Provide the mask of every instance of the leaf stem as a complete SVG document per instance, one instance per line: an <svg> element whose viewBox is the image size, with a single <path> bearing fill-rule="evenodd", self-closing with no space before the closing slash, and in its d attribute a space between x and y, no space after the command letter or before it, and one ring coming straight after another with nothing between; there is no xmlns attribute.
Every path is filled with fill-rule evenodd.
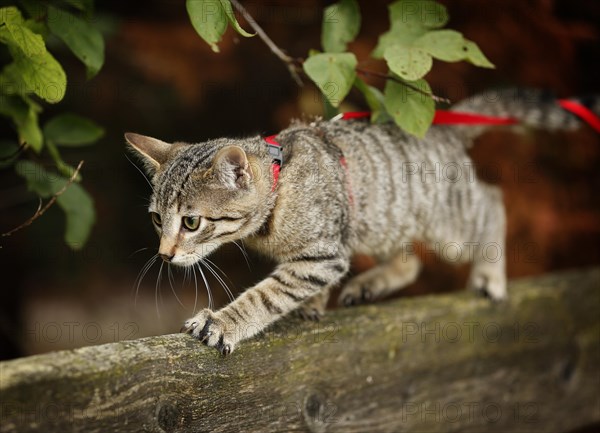
<svg viewBox="0 0 600 433"><path fill-rule="evenodd" d="M20 225L13 229L5 233L2 233L1 237L6 237L11 235L16 232L30 225L37 219L41 217L56 201L59 196L63 194L74 181L79 173L79 172L85 161L81 160L72 175L62 188L54 194L46 204L42 208L42 202L41 197L37 209L33 216Z"/></svg>

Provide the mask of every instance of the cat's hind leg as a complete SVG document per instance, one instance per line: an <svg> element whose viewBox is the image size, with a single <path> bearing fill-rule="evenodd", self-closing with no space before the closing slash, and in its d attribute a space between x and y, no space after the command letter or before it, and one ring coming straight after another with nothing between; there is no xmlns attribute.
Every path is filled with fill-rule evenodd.
<svg viewBox="0 0 600 433"><path fill-rule="evenodd" d="M338 304L346 306L355 305L383 298L388 295L405 287L415 281L421 268L421 263L418 257L413 254L401 253L386 262L358 275L349 281L343 289L338 299Z"/></svg>
<svg viewBox="0 0 600 433"><path fill-rule="evenodd" d="M485 294L493 300L498 301L504 300L507 296L506 283L506 250L505 246L506 228L506 220L502 194L499 188L483 184L486 200L482 205L478 214L477 225L482 229L472 259L472 267L467 285L469 289Z"/></svg>

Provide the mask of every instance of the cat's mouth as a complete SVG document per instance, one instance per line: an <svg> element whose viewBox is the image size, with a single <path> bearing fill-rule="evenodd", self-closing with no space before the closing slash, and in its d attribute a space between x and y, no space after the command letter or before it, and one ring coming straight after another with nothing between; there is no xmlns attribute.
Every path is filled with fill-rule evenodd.
<svg viewBox="0 0 600 433"><path fill-rule="evenodd" d="M180 267L190 267L201 261L219 247L219 244L213 243L207 243L200 246L196 251L190 252L181 251L181 250L175 252L175 254L170 258L169 263Z"/></svg>
<svg viewBox="0 0 600 433"><path fill-rule="evenodd" d="M200 261L200 259L197 255L185 254L184 255L174 256L170 261L171 264L182 267L187 267L192 266L199 261Z"/></svg>

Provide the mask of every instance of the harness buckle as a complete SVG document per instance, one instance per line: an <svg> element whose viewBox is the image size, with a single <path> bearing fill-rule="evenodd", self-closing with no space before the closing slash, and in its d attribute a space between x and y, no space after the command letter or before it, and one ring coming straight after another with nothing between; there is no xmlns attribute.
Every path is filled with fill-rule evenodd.
<svg viewBox="0 0 600 433"><path fill-rule="evenodd" d="M267 146L268 152L269 154L272 158L274 163L276 163L281 166L283 165L283 151L281 147L281 146L268 143Z"/></svg>

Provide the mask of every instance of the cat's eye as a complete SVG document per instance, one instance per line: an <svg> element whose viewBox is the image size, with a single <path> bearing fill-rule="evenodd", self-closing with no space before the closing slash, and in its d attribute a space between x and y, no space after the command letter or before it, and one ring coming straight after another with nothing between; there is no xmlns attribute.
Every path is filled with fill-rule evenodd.
<svg viewBox="0 0 600 433"><path fill-rule="evenodd" d="M184 216L182 220L183 224L185 228L191 231L197 230L199 228L200 224L200 217L196 216Z"/></svg>
<svg viewBox="0 0 600 433"><path fill-rule="evenodd" d="M162 221L161 218L159 214L155 212L153 212L152 211L151 216L153 223L157 225L157 226L161 226L162 225Z"/></svg>

